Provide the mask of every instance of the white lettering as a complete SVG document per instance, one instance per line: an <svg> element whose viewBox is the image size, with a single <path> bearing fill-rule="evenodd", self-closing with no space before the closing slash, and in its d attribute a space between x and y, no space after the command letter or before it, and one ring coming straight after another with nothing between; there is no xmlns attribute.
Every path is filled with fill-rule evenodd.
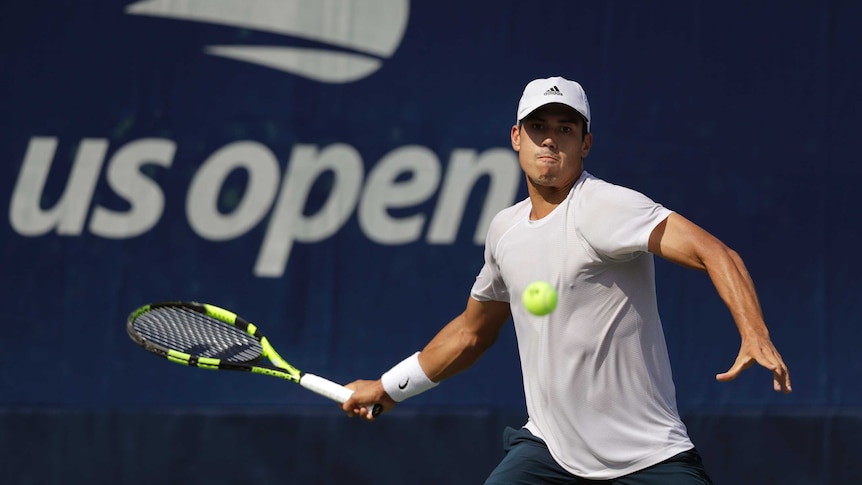
<svg viewBox="0 0 862 485"><path fill-rule="evenodd" d="M253 273L262 277L279 277L283 274L294 241L307 242L316 242L331 236L346 222L353 210L360 192L364 173L362 160L355 148L346 144L333 144L320 151L314 145L296 145L292 152L289 166L285 173L281 192L270 217L269 225ZM328 171L333 172L334 179L325 202L315 215L305 216L304 211L311 188L320 175Z"/></svg>
<svg viewBox="0 0 862 485"><path fill-rule="evenodd" d="M280 171L277 158L267 147L259 143L250 141L240 141L228 145L213 153L194 176L186 200L186 213L190 225L197 234L206 239L216 241L233 239L244 234L253 227L264 217L271 206L277 192ZM237 169L243 169L247 171L249 178L247 186L239 203L230 214L222 214L218 209L218 199L222 191L225 180L230 173Z"/></svg>
<svg viewBox="0 0 862 485"><path fill-rule="evenodd" d="M89 226L90 231L97 236L119 239L135 237L148 231L157 223L163 213L164 197L162 190L153 180L143 174L140 170L143 165L151 163L164 167L170 167L176 148L174 141L163 139L143 139L128 143L119 149L108 164L107 177L110 186L119 195L129 202L131 209L125 212L114 211L100 206L95 207Z"/></svg>
<svg viewBox="0 0 862 485"><path fill-rule="evenodd" d="M57 139L53 137L32 137L28 146L21 171L15 186L10 207L10 224L20 234L26 236L38 236L46 233L56 226L56 233L63 235L80 235L101 169L108 146L107 139L83 139L78 149L67 185L61 197L51 210L43 210L40 203L57 145Z"/></svg>
<svg viewBox="0 0 862 485"><path fill-rule="evenodd" d="M483 243L488 225L497 212L514 202L521 173L514 152L497 147L478 154L474 149L454 149L441 184L442 167L436 154L426 146L410 145L391 150L371 169L366 180L362 156L350 145L338 143L321 148L306 144L295 145L282 175L277 157L263 144L252 141L236 141L217 150L204 161L191 179L185 201L186 218L192 230L207 241L224 241L242 236L270 215L253 272L258 278L283 276L294 242L315 243L336 234L356 210L358 226L371 241L387 245L408 244L419 240L427 224L427 244L454 244L466 213L479 197L484 199L472 239L475 244ZM109 146L106 139L81 139L63 192L51 209L43 209L47 181L59 140L51 137L31 137L10 203L10 221L13 229L23 236L39 236L54 230L61 235L81 235ZM165 211L165 195L147 164L171 168L177 147L174 140L151 138L129 142L117 151L108 164L106 178L110 189L129 204L128 210L118 211L96 204L88 228L92 234L106 238L130 238L146 233L156 225ZM241 194L233 187L226 186L229 175L244 169L249 179ZM439 190L434 211L417 209ZM478 182L487 179L487 188Z"/></svg>
<svg viewBox="0 0 862 485"><path fill-rule="evenodd" d="M406 146L394 150L382 158L369 175L363 195L358 208L358 220L363 232L373 241L383 244L403 244L415 241L420 238L426 215L418 214L397 219L388 214L388 209L409 207L426 200L436 191L440 178L440 162L432 151L422 146ZM410 174L410 178L400 182L396 180L401 174Z"/></svg>
<svg viewBox="0 0 862 485"><path fill-rule="evenodd" d="M477 160L476 151L468 149L456 149L451 155L446 175L426 240L432 244L450 244L454 243L472 190L480 177L487 175L490 179L489 188L478 224L475 229L472 241L476 244L483 244L488 227L496 213L511 204L516 197L521 172L516 156L513 151L501 148L495 148L482 153Z"/></svg>

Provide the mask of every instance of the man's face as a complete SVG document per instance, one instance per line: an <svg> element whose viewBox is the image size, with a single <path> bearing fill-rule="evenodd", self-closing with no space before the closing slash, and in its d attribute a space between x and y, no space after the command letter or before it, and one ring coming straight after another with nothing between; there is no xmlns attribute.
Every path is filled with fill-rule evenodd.
<svg viewBox="0 0 862 485"><path fill-rule="evenodd" d="M553 103L539 108L522 120L520 127L513 126L511 136L513 149L519 153L519 162L530 183L536 186L558 188L568 186L576 181L583 171L583 160L589 152L592 141L592 134L583 135L583 118L573 109L565 105Z"/></svg>

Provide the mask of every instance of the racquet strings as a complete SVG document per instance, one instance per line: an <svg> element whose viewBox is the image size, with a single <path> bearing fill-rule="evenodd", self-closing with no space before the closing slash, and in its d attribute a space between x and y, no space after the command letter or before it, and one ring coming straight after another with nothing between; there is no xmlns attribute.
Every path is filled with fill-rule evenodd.
<svg viewBox="0 0 862 485"><path fill-rule="evenodd" d="M263 351L261 344L255 337L231 325L204 314L186 308L171 306L173 307L156 307L139 315L133 322L133 329L146 340L165 348L182 352L193 356L218 359L228 362L250 362L260 358Z"/></svg>

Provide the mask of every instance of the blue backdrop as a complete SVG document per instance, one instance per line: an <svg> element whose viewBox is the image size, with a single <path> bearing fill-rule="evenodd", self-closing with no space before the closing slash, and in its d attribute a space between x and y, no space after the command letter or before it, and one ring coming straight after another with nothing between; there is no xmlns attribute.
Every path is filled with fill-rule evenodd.
<svg viewBox="0 0 862 485"><path fill-rule="evenodd" d="M501 426L522 424L524 407L512 327L475 367L370 425L345 419L331 402L273 378L198 371L157 360L134 346L124 332L129 311L152 300L190 299L222 305L257 323L291 363L341 382L375 376L420 347L463 306L482 261L483 232L492 213L526 195L508 137L521 89L531 78L562 75L582 82L591 100L595 141L586 169L603 178L639 190L716 234L744 257L754 278L773 339L791 368L794 394L773 394L769 373L754 368L729 385L714 381L735 359L740 337L706 275L657 262L658 293L681 409L711 472L720 483L851 483L862 478L862 466L847 451L859 448L862 362L858 357L860 299L859 153L862 4L848 0L732 2L566 2L342 0L32 1L0 4L0 199L4 321L0 328L0 468L17 483L51 483L72 478L131 484L182 476L187 482L232 483L479 483L499 458ZM235 458L223 443L239 442L246 447Z"/></svg>

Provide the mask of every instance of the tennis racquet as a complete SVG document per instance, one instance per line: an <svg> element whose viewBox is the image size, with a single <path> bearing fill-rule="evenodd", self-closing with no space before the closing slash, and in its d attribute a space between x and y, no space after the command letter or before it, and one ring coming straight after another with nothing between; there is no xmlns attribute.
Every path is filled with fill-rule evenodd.
<svg viewBox="0 0 862 485"><path fill-rule="evenodd" d="M174 301L149 304L141 307L131 313L127 322L127 331L132 340L148 351L179 364L206 369L243 371L283 378L296 383L309 390L343 404L353 394L352 390L322 377L301 371L284 360L274 349L265 336L261 335L254 324L227 310L212 305L193 302ZM367 408L376 417L382 409L379 403ZM271 365L263 362L265 357Z"/></svg>

